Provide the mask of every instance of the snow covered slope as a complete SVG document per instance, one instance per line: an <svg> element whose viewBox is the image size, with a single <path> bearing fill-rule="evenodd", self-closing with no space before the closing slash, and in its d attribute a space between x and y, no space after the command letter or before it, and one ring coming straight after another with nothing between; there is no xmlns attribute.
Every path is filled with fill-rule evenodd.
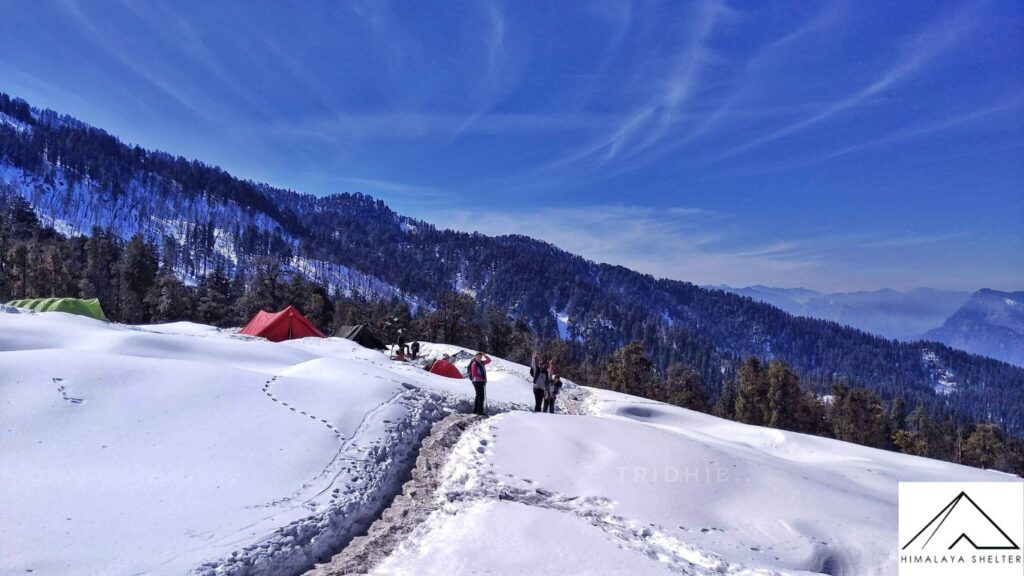
<svg viewBox="0 0 1024 576"><path fill-rule="evenodd" d="M851 575L896 574L898 481L1021 481L1011 476L804 435L744 425L687 410L604 391L592 391L592 416L545 415L517 412L496 416L462 437L444 471L438 509L410 539L376 569L379 574L471 574L475 573L614 574L812 574Z"/></svg>
<svg viewBox="0 0 1024 576"><path fill-rule="evenodd" d="M209 561L212 567L244 566L259 559L263 569L240 573L286 574L309 566L371 521L407 472L420 437L450 409L468 410L469 382L445 378L390 361L385 356L340 339L312 339L276 344L187 323L148 327L111 325L61 313L0 315L0 549L0 573L85 574L182 574ZM491 401L526 400L530 394L526 381L504 387L505 375L494 372Z"/></svg>
<svg viewBox="0 0 1024 576"><path fill-rule="evenodd" d="M469 382L439 377L340 339L309 339L276 344L190 323L135 327L107 324L61 313L0 315L0 574L297 574L329 556L378 517L409 472L419 443L431 425L453 410L469 411ZM534 414L521 409L533 401L526 368L497 358L489 367L489 408L499 414L472 427L458 440L441 473L435 511L375 570L382 574L523 573L892 574L898 480L1017 480L1008 476L801 435L748 426L628 396L583 388L567 390L585 398L582 415ZM457 353L458 348L427 343L425 354Z"/></svg>

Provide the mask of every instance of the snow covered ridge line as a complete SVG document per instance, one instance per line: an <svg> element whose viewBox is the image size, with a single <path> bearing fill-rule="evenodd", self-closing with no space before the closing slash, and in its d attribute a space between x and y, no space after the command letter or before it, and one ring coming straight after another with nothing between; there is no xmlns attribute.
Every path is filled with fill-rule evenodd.
<svg viewBox="0 0 1024 576"><path fill-rule="evenodd" d="M351 455L343 448L335 462L337 466L362 467L368 491L342 495L337 488L333 493L335 501L328 510L279 528L267 538L218 561L205 563L189 573L194 576L279 576L300 574L312 568L315 564L329 559L372 523L382 512L399 491L415 462L421 442L435 424L465 402L456 402L439 393L422 390L404 383L406 390L396 395L395 400L409 408L409 418L389 423L386 437L364 454L355 454L363 449L351 444Z"/></svg>

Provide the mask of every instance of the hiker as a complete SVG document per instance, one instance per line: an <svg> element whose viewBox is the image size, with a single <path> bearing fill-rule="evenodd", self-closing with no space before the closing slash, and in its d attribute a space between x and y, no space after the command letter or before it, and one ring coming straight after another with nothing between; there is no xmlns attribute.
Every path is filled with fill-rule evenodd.
<svg viewBox="0 0 1024 576"><path fill-rule="evenodd" d="M477 352L470 362L468 369L470 378L473 384L475 391L474 414L484 416L485 412L484 408L485 390L487 379L485 366L491 362L490 358L482 352Z"/></svg>
<svg viewBox="0 0 1024 576"><path fill-rule="evenodd" d="M405 356L407 347L406 341L404 336L400 330L399 332L397 342L397 348L396 355Z"/></svg>
<svg viewBox="0 0 1024 576"><path fill-rule="evenodd" d="M530 374L533 379L533 391L535 399L535 407L534 412L543 412L543 403L549 381L549 375L547 367L543 367L543 362L540 361L539 353L535 352L532 357Z"/></svg>
<svg viewBox="0 0 1024 576"><path fill-rule="evenodd" d="M553 413L558 395L562 387L562 382L560 376L556 374L551 378L545 395L544 406L544 412Z"/></svg>
<svg viewBox="0 0 1024 576"><path fill-rule="evenodd" d="M418 341L414 341L411 346L410 351L411 349L411 359L416 360L419 354L420 350L420 344Z"/></svg>

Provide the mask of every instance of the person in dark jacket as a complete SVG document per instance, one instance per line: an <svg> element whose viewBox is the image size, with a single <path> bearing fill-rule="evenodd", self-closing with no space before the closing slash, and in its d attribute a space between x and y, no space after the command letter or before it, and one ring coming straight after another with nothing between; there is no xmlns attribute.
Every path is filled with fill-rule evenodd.
<svg viewBox="0 0 1024 576"><path fill-rule="evenodd" d="M416 360L419 354L420 350L420 344L418 341L414 341L411 345L410 349L411 353L411 359Z"/></svg>
<svg viewBox="0 0 1024 576"><path fill-rule="evenodd" d="M562 386L561 377L554 373L552 366L549 370L552 375L547 388L544 401L544 411L550 413L554 413L556 400Z"/></svg>
<svg viewBox="0 0 1024 576"><path fill-rule="evenodd" d="M491 362L490 358L482 352L477 352L469 364L469 375L474 387L475 393L474 414L481 415L485 415L484 403L485 399L485 390L487 379L485 366Z"/></svg>
<svg viewBox="0 0 1024 576"><path fill-rule="evenodd" d="M544 366L540 359L539 353L535 352L532 357L530 374L533 380L533 391L535 399L535 407L534 412L539 412L543 411L543 404L545 397L547 387L549 383L549 377L548 368Z"/></svg>
<svg viewBox="0 0 1024 576"><path fill-rule="evenodd" d="M404 357L407 352L407 347L406 340L400 329L399 331L397 341L396 357L399 355Z"/></svg>

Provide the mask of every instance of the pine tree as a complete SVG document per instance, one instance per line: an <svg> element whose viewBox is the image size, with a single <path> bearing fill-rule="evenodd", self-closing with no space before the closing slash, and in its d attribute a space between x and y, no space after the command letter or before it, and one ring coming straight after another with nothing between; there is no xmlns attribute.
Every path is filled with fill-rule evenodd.
<svg viewBox="0 0 1024 576"><path fill-rule="evenodd" d="M141 323L148 320L148 312L145 300L156 281L158 261L155 247L151 244L146 242L141 235L135 234L126 247L119 266L120 288L120 308L122 320L127 323Z"/></svg>
<svg viewBox="0 0 1024 576"><path fill-rule="evenodd" d="M889 427L887 415L881 402L871 391L858 387L849 387L843 384L835 384L832 390L833 400L831 416L833 431L837 439L874 447L885 448L889 442L887 431Z"/></svg>
<svg viewBox="0 0 1024 576"><path fill-rule="evenodd" d="M992 468L1004 452L1003 435L998 425L990 423L976 425L973 431L963 443L963 464L985 468Z"/></svg>
<svg viewBox="0 0 1024 576"><path fill-rule="evenodd" d="M907 414L906 403L902 397L898 397L893 400L891 407L889 419L894 432L900 430L906 429L907 425Z"/></svg>
<svg viewBox="0 0 1024 576"><path fill-rule="evenodd" d="M687 408L703 412L709 412L709 401L708 394L700 374L690 367L677 362L669 365L666 375L665 385L668 395L668 400L672 403Z"/></svg>
<svg viewBox="0 0 1024 576"><path fill-rule="evenodd" d="M196 316L200 322L222 327L228 324L224 321L229 317L229 302L231 298L231 285L221 266L217 265L209 274L201 278L197 290Z"/></svg>
<svg viewBox="0 0 1024 576"><path fill-rule="evenodd" d="M507 358L511 352L512 338L512 325L506 315L497 307L488 308L486 315L487 323L485 334L486 349L488 352L497 356Z"/></svg>
<svg viewBox="0 0 1024 576"><path fill-rule="evenodd" d="M737 392L735 414L736 420L745 423L759 425L767 424L769 407L767 374L758 358L750 357L737 373Z"/></svg>
<svg viewBox="0 0 1024 576"><path fill-rule="evenodd" d="M718 417L730 419L736 419L736 413L737 387L735 380L729 379L724 382L721 393L714 406L712 413Z"/></svg>
<svg viewBox="0 0 1024 576"><path fill-rule="evenodd" d="M643 345L634 340L622 348L607 361L602 379L607 387L615 391L647 397L651 397L654 386L655 375L652 362L647 357Z"/></svg>
<svg viewBox="0 0 1024 576"><path fill-rule="evenodd" d="M149 309L149 317L151 321L159 323L178 321L193 317L191 309L191 298L187 288L173 273L170 269L163 267L160 271L146 298L146 302Z"/></svg>
<svg viewBox="0 0 1024 576"><path fill-rule="evenodd" d="M768 390L768 425L774 428L793 430L798 429L797 415L798 405L802 392L799 382L799 378L784 362L772 361L767 372Z"/></svg>
<svg viewBox="0 0 1024 576"><path fill-rule="evenodd" d="M19 299L23 299L29 297L29 248L25 242L18 242L7 251L6 258L11 279L10 286L10 291L14 298Z"/></svg>
<svg viewBox="0 0 1024 576"><path fill-rule="evenodd" d="M800 394L797 400L796 423L796 431L823 436L827 436L829 431L825 419L824 411L822 403L813 390L804 390Z"/></svg>
<svg viewBox="0 0 1024 576"><path fill-rule="evenodd" d="M121 320L120 305L115 284L118 276L117 269L117 260L119 256L119 249L111 234L97 227L93 227L91 234L85 245L86 264L79 285L80 293L83 298L99 298L103 308L111 319Z"/></svg>

